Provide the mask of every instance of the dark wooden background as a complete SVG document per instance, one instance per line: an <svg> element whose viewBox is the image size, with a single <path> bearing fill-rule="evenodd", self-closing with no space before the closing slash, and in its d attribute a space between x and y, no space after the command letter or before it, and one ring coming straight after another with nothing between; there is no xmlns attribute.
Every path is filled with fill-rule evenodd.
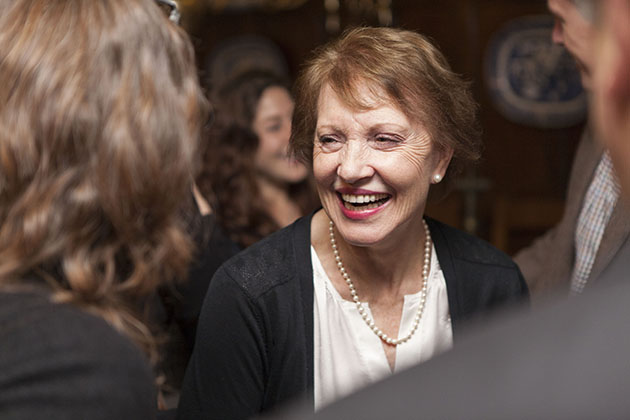
<svg viewBox="0 0 630 420"><path fill-rule="evenodd" d="M480 105L480 117L484 133L485 148L482 160L477 168L477 176L489 181L490 187L476 197L475 209L477 218L476 234L491 241L511 254L540 234L559 218L573 155L584 123L564 129L537 129L510 122L497 112L492 103L483 80L483 57L490 38L505 22L521 16L547 14L546 2L542 0L392 0L393 26L415 30L432 38L449 60L454 70L473 82L473 92ZM295 76L302 62L314 48L335 36L325 30L326 11L323 0L309 0L293 10L273 11L255 8L217 12L203 5L203 0L183 1L183 25L190 33L197 51L199 63L204 63L212 48L225 39L244 34L258 34L269 38L279 46L288 61L290 75ZM467 196L461 191L455 190L442 201L431 203L427 211L430 215L460 228L464 228L464 203ZM368 13L353 15L341 7L341 29L358 24L378 25L376 17Z"/></svg>

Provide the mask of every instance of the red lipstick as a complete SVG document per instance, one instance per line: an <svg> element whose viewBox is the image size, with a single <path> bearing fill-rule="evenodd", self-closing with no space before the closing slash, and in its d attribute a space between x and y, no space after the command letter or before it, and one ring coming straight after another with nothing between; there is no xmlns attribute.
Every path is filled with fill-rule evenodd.
<svg viewBox="0 0 630 420"><path fill-rule="evenodd" d="M337 189L338 206L339 204L340 209L344 216L352 220L364 220L382 211L389 203L389 199L384 202L378 207L366 209L350 209L346 207L342 198L341 194L365 195L380 194L376 192L365 190L346 188Z"/></svg>

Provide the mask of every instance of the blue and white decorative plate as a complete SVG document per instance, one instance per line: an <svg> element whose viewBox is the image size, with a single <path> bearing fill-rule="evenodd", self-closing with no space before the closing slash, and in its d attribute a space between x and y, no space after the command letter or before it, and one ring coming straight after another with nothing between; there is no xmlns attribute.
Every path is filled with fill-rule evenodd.
<svg viewBox="0 0 630 420"><path fill-rule="evenodd" d="M550 38L554 22L550 16L543 15L518 18L507 23L493 37L486 52L484 71L486 83L490 91L493 102L500 113L510 121L539 128L560 128L572 126L583 121L587 112L587 98L582 86L579 72L574 61L565 48L554 44Z"/></svg>

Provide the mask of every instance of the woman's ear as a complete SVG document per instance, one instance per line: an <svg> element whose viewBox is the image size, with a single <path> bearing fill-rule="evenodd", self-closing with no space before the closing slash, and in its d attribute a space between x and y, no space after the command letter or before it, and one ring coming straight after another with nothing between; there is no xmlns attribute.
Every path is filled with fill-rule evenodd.
<svg viewBox="0 0 630 420"><path fill-rule="evenodd" d="M449 147L438 150L438 160L436 163L432 176L432 183L439 183L444 177L453 155L453 149Z"/></svg>

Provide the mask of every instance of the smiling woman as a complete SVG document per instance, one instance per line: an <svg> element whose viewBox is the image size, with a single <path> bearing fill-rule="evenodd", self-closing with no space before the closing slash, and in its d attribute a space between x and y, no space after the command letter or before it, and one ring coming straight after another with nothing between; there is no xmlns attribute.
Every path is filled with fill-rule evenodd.
<svg viewBox="0 0 630 420"><path fill-rule="evenodd" d="M314 172L323 205L348 242L361 246L376 244L398 229L405 238L410 231L419 231L426 201L430 184L436 175L443 178L453 153L452 149L441 150L434 146L428 133L422 124L414 124L404 113L380 98L385 97L385 92L377 92L378 96L363 88L364 98L358 98L370 108L358 112L344 103L328 83L322 90L319 100L313 159Z"/></svg>
<svg viewBox="0 0 630 420"><path fill-rule="evenodd" d="M305 164L311 164L323 208L255 245L225 264L214 277L204 306L197 343L187 374L180 406L180 418L246 418L298 396L309 396L316 410L361 387L449 349L469 318L480 317L510 303L526 301L529 293L517 266L505 255L483 241L424 216L427 195L432 185L452 176L463 161L477 158L479 141L474 104L465 82L451 71L443 56L422 36L410 31L387 28L361 28L352 30L318 50L297 81L296 107L293 119L292 147Z"/></svg>

